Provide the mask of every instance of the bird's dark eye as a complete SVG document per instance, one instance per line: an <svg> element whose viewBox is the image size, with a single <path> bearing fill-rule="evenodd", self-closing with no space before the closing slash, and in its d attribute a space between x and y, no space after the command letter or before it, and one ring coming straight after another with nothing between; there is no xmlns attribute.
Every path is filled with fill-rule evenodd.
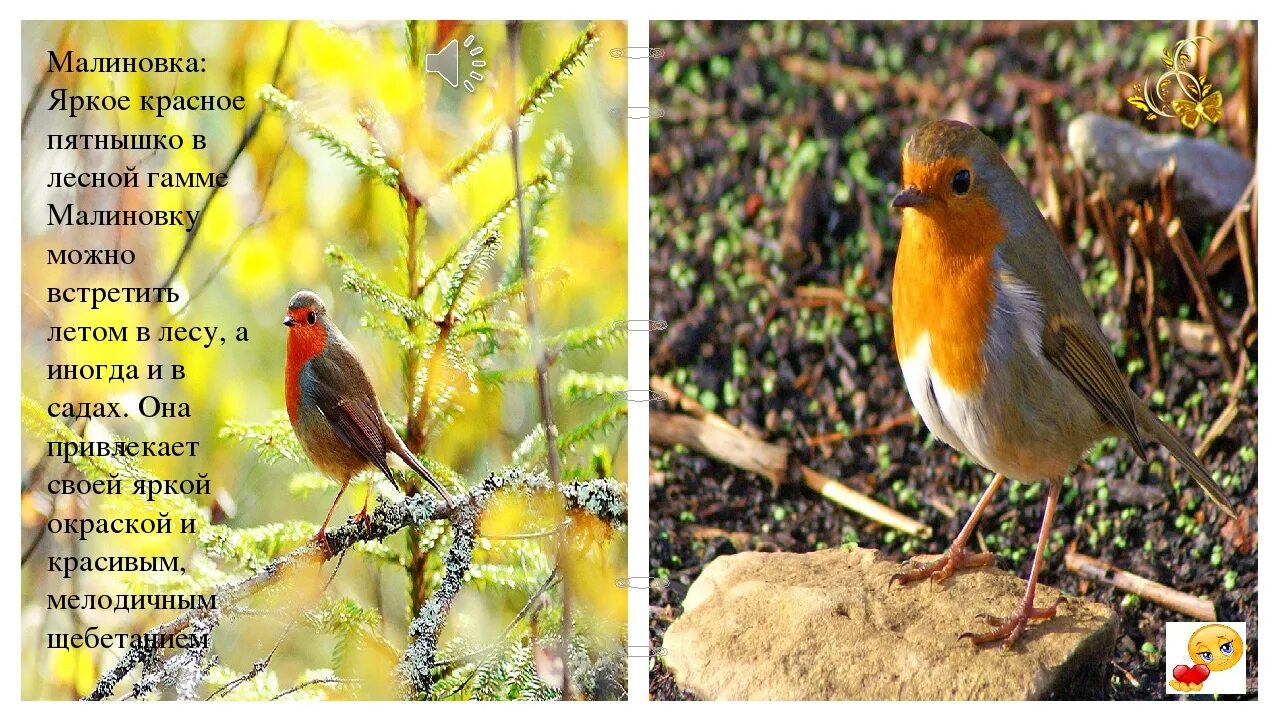
<svg viewBox="0 0 1280 720"><path fill-rule="evenodd" d="M309 311L307 317L307 321L309 325L314 325L316 321L316 313L313 311Z"/></svg>
<svg viewBox="0 0 1280 720"><path fill-rule="evenodd" d="M953 175L952 184L952 189L958 195L963 195L969 191L971 183L971 173L967 170L960 170Z"/></svg>

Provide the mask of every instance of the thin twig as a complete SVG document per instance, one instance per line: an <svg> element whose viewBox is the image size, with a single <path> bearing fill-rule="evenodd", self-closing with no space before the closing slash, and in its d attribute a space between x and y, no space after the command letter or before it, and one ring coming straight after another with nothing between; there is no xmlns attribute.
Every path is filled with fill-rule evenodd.
<svg viewBox="0 0 1280 720"><path fill-rule="evenodd" d="M172 267L159 287L166 288L171 286L188 257L202 226L209 207L219 193L221 187L215 183L205 198L191 228L187 233L184 242ZM266 106L259 109L246 128L238 144L219 172L224 175L228 175L258 131L266 112ZM272 87L279 85L279 80L291 43L296 22L291 21L287 27L282 49L274 69L271 82Z"/></svg>
<svg viewBox="0 0 1280 720"><path fill-rule="evenodd" d="M1229 372L1234 366L1233 359L1234 351L1223 321L1220 308L1204 274L1204 269L1198 257L1192 248L1179 218L1175 218L1167 224L1166 235L1186 274L1198 303L1201 315L1209 321L1218 340L1218 351L1223 363L1223 373Z"/></svg>
<svg viewBox="0 0 1280 720"><path fill-rule="evenodd" d="M383 539L407 527L452 517L457 511L453 505L434 501L427 493L404 497L400 502L379 504L370 514L368 523L351 522L326 531L324 542L310 542L275 560L249 577L229 582L214 589L214 609L193 609L166 623L157 626L143 634L157 639L173 637L186 630L195 622L205 620L217 613L231 614L238 604L278 582L297 566L323 563L358 542ZM113 667L102 674L86 700L101 700L110 697L116 685L134 668L153 661L158 651L154 644L148 650L147 643L140 643L128 650ZM478 484L463 500L474 502L486 497L493 490L490 482Z"/></svg>
<svg viewBox="0 0 1280 720"><path fill-rule="evenodd" d="M525 606L520 609L498 636L497 641L490 643L488 647L479 648L445 660L435 660L434 667L441 667L482 655L492 656L494 651L505 641L511 632L516 629L516 625L529 616L529 612L534 608L534 602L558 582L559 566L557 565L552 570L525 603ZM470 681L476 670L472 670L470 675L448 694L455 693Z"/></svg>
<svg viewBox="0 0 1280 720"><path fill-rule="evenodd" d="M524 210L519 129L520 123L518 86L521 22L513 21L507 23L509 73L513 104L509 124L511 136L510 144L515 185L516 210L519 233L519 258L525 286L525 313L531 345L535 351L538 395L547 450L548 473L552 483L558 485L561 472L548 376L549 358L540 346L541 340L537 320L537 287L533 280L530 235ZM563 668L561 687L561 700L572 699L572 676L569 653L569 638L572 632L571 598L567 581L562 592L561 643L560 652ZM564 542L558 546L557 566L564 566Z"/></svg>
<svg viewBox="0 0 1280 720"><path fill-rule="evenodd" d="M359 684L358 681L333 677L329 678L319 678L306 681L276 695L271 698L272 701L278 700L305 688L319 684Z"/></svg>
<svg viewBox="0 0 1280 720"><path fill-rule="evenodd" d="M1208 450L1231 426L1238 416L1241 409L1239 401L1250 365L1247 352L1241 351L1236 376L1227 394L1231 399L1227 406L1211 425L1198 445L1195 450L1197 457L1204 458Z"/></svg>
<svg viewBox="0 0 1280 720"><path fill-rule="evenodd" d="M225 696L266 669L270 664L285 639L296 626L304 612L298 612L292 618L267 655L255 662L251 668L243 674L219 688L206 697L206 701ZM315 595L311 602L325 594L337 575L346 556L345 551L340 557L328 579Z"/></svg>
<svg viewBox="0 0 1280 720"><path fill-rule="evenodd" d="M276 217L274 213L264 218L263 213L266 207L268 196L275 183L280 162L284 155L286 147L282 146L276 153L272 161L270 170L267 175L267 180L259 196L258 208L254 215L254 219L242 229L236 238L230 242L222 255L199 285L189 290L184 304L173 312L172 318L180 317L213 282L221 273L230 261L237 248L250 232L260 226L270 222Z"/></svg>
<svg viewBox="0 0 1280 720"><path fill-rule="evenodd" d="M853 429L847 432L832 432L810 438L805 443L812 447L835 442L840 442L859 437L873 437L881 435L899 427L912 424L916 417L915 412L909 411L899 415L890 417L873 426Z"/></svg>
<svg viewBox="0 0 1280 720"><path fill-rule="evenodd" d="M562 532L568 527L569 523L567 520L552 527L534 531L500 534L494 534L480 533L480 536L487 540L496 541L502 541L534 539L551 536Z"/></svg>
<svg viewBox="0 0 1280 720"><path fill-rule="evenodd" d="M1250 207L1251 201L1257 182L1257 174L1256 170L1251 180L1219 227L1210 241L1203 257L1203 262L1206 274L1211 276L1216 274L1229 259L1232 251L1224 250L1228 236L1232 230L1236 229L1236 219L1243 216L1245 210Z"/></svg>

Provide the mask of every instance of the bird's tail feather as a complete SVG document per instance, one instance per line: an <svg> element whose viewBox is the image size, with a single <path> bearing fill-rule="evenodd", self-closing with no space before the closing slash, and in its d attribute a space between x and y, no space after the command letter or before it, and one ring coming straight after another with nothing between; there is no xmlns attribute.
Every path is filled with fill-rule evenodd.
<svg viewBox="0 0 1280 720"><path fill-rule="evenodd" d="M442 486L414 454L401 442L393 445L390 449L424 479L429 482L445 502L452 502L453 498Z"/></svg>
<svg viewBox="0 0 1280 720"><path fill-rule="evenodd" d="M1231 502L1221 487L1216 483L1207 469L1189 446L1152 413L1150 409L1135 396L1133 404L1137 421L1144 431L1163 444L1182 465L1205 493L1233 519L1237 516L1231 506Z"/></svg>

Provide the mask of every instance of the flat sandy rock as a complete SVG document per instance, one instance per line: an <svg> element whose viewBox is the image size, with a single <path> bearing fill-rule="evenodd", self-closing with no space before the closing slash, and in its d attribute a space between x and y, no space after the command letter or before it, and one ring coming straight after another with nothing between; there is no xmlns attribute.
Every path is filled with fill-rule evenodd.
<svg viewBox="0 0 1280 720"><path fill-rule="evenodd" d="M852 548L802 554L749 552L714 559L691 586L681 615L664 634L665 662L682 688L703 699L743 700L964 699L1031 699L1091 696L1104 680L1117 638L1118 619L1110 607L1073 598L1063 601L1055 618L1032 624L1012 652L996 646L977 650L959 633L989 629L974 616L982 611L1003 615L1016 609L1026 581L996 569L964 570L942 584L921 583L889 589L889 577L903 566L879 558L876 550ZM1061 593L1041 584L1037 590L1037 605L1053 603Z"/></svg>

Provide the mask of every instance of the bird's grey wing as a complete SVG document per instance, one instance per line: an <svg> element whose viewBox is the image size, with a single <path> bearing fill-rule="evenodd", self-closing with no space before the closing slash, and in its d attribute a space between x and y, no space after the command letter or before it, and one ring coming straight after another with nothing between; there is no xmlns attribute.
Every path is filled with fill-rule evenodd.
<svg viewBox="0 0 1280 720"><path fill-rule="evenodd" d="M1091 307L1080 288L1079 281L1062 247L1029 196L1023 193L1009 200L1008 206L1015 210L1005 230L1023 236L1024 242L1001 244L1000 258L1020 280L1031 287L1044 309L1042 348L1046 359L1073 382L1080 389L1100 415L1121 429L1141 456L1146 459L1139 428L1158 440L1174 454L1208 495L1230 515L1235 517L1228 498L1193 451L1158 419L1130 390L1113 357Z"/></svg>
<svg viewBox="0 0 1280 720"><path fill-rule="evenodd" d="M1131 392L1112 355L1094 314L1080 288L1079 281L1061 246L1037 209L1032 206L1015 225L1021 228L1022 242L1001 244L999 258L1015 278L1030 288L1044 312L1041 344L1044 357L1078 387L1102 418L1120 429L1145 461L1146 456L1131 399Z"/></svg>
<svg viewBox="0 0 1280 720"><path fill-rule="evenodd" d="M309 393L318 408L335 432L364 458L390 476L386 463L387 443L382 429L383 423L376 401L359 388L344 388L343 376L334 363L321 355L314 358L307 364L306 371L310 374ZM354 393L344 396L341 391L353 389Z"/></svg>
<svg viewBox="0 0 1280 720"><path fill-rule="evenodd" d="M1139 432L1131 393L1108 349L1090 333L1073 321L1062 316L1046 317L1042 338L1042 350L1046 359L1073 382L1082 392L1101 416L1120 429L1131 442L1135 450L1145 460L1146 454Z"/></svg>

